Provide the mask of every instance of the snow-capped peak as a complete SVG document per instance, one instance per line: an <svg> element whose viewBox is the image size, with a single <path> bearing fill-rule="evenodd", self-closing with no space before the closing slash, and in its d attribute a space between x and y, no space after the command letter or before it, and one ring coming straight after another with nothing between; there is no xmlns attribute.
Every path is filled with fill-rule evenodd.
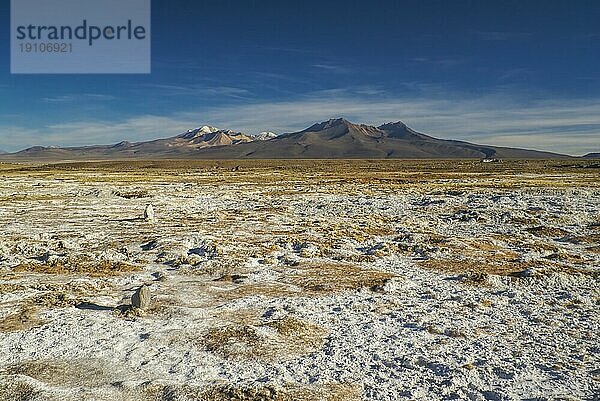
<svg viewBox="0 0 600 401"><path fill-rule="evenodd" d="M206 125L201 127L197 130L200 132L207 133L213 133L219 131L219 129L215 127L211 126L206 126Z"/></svg>
<svg viewBox="0 0 600 401"><path fill-rule="evenodd" d="M261 132L253 137L256 140L269 140L277 137L277 134L276 134L272 132Z"/></svg>
<svg viewBox="0 0 600 401"><path fill-rule="evenodd" d="M187 130L187 132L180 134L178 137L186 139L192 139L194 138L203 136L203 135L217 132L221 131L218 128L206 125L201 127Z"/></svg>

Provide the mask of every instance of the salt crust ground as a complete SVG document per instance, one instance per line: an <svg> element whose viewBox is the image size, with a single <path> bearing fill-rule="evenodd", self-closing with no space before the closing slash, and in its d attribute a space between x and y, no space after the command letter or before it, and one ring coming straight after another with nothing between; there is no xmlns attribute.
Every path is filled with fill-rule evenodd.
<svg viewBox="0 0 600 401"><path fill-rule="evenodd" d="M337 181L328 183L302 177L269 185L252 182L195 181L193 175L174 180L84 180L74 177L7 175L0 183L0 394L7 399L73 400L204 399L306 399L427 400L465 399L476 400L600 400L600 324L599 257L600 190L596 187L526 187L517 189L476 185L479 177L470 177L473 184L461 191L451 180L404 189ZM141 314L124 315L115 307L127 303L132 291L143 283L150 286L154 308ZM151 223L140 218L147 203L154 205L157 221ZM507 272L494 273L501 265Z"/></svg>

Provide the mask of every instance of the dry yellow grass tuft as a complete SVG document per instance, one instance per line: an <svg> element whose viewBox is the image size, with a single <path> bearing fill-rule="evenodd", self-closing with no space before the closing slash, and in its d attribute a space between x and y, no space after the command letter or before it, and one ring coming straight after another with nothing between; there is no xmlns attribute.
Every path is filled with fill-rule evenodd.
<svg viewBox="0 0 600 401"><path fill-rule="evenodd" d="M202 342L206 349L227 358L234 359L238 358L247 359L282 359L312 352L320 348L323 344L326 333L326 330L314 324L292 317L286 317L276 321L254 325L249 324L233 325L212 329L203 337Z"/></svg>
<svg viewBox="0 0 600 401"><path fill-rule="evenodd" d="M0 319L0 332L10 332L25 331L43 324L42 320L38 318L37 310L34 306L26 305L21 307L17 312L8 315Z"/></svg>
<svg viewBox="0 0 600 401"><path fill-rule="evenodd" d="M536 268L545 274L560 273L571 275L583 275L593 277L598 277L600 271L579 267L575 267L566 265L552 261L527 261L529 262L516 261L510 262L492 261L456 259L431 259L419 263L420 266L446 273L457 274L465 274L466 282L476 284L481 284L485 283L487 279L487 275L508 276L513 276L532 268Z"/></svg>
<svg viewBox="0 0 600 401"><path fill-rule="evenodd" d="M233 310L220 311L216 314L212 316L220 322L226 322L233 325L251 325L256 324L259 318L264 312L262 309L237 309Z"/></svg>
<svg viewBox="0 0 600 401"><path fill-rule="evenodd" d="M464 240L465 243L472 248L480 251L484 251L496 253L497 251L503 252L507 251L503 247L495 243L491 240L486 238L478 238L471 240Z"/></svg>
<svg viewBox="0 0 600 401"><path fill-rule="evenodd" d="M122 262L104 261L71 260L67 262L62 262L58 261L50 263L44 263L32 262L22 263L13 270L16 272L26 272L50 274L82 274L94 277L107 277L121 275L119 274L141 271L141 267Z"/></svg>
<svg viewBox="0 0 600 401"><path fill-rule="evenodd" d="M354 386L348 384L332 383L331 384L315 385L288 384L277 386L267 384L242 386L230 384L216 384L206 387L200 387L189 385L169 385L151 384L146 386L140 399L152 401L177 400L200 401L357 401L361 399L359 390Z"/></svg>
<svg viewBox="0 0 600 401"><path fill-rule="evenodd" d="M325 293L352 290L363 288L378 288L384 285L391 279L397 277L395 274L369 269L363 269L354 265L348 264L323 263L319 264L314 263L296 266L291 270L286 272L284 281L297 286L308 292L317 293Z"/></svg>
<svg viewBox="0 0 600 401"><path fill-rule="evenodd" d="M4 196L0 197L0 205L5 205L14 203L25 202L30 203L48 201L54 201L63 200L67 198L65 195L38 194L37 194L17 194L9 196Z"/></svg>
<svg viewBox="0 0 600 401"><path fill-rule="evenodd" d="M211 329L204 337L202 341L208 350L218 354L226 358L257 358L272 357L276 352L274 347L266 347L262 342L254 327L249 325L241 325L239 326L228 326L220 328Z"/></svg>
<svg viewBox="0 0 600 401"><path fill-rule="evenodd" d="M69 307L74 306L82 301L82 299L76 295L71 293L55 291L50 291L44 293L37 296L33 299L33 304L38 306L47 307L54 307L58 308Z"/></svg>
<svg viewBox="0 0 600 401"><path fill-rule="evenodd" d="M569 234L568 231L564 230L560 228L547 226L537 226L535 227L526 228L526 231L534 235L542 237L549 237L554 238L563 237Z"/></svg>
<svg viewBox="0 0 600 401"><path fill-rule="evenodd" d="M23 291L27 288L25 286L20 284L6 283L0 283L0 294L4 294L17 292L19 291ZM0 278L1 281L3 279L1 278Z"/></svg>
<svg viewBox="0 0 600 401"><path fill-rule="evenodd" d="M8 374L15 375L25 375L50 385L59 386L94 386L105 381L107 372L101 367L106 364L101 361L91 360L61 360L54 359L50 360L33 360L25 361L9 366L6 370Z"/></svg>
<svg viewBox="0 0 600 401"><path fill-rule="evenodd" d="M320 230L325 236L322 240L326 246L330 246L337 238L347 238L355 240L358 242L363 242L375 236L387 236L394 235L395 231L390 217L376 216L371 216L362 220L357 219L347 222L323 222L316 230Z"/></svg>
<svg viewBox="0 0 600 401"><path fill-rule="evenodd" d="M343 384L328 384L330 385L312 386L290 385L282 387L267 386L253 387L240 387L225 385L217 386L205 391L203 400L224 401L356 401L360 400L360 393L355 387Z"/></svg>
<svg viewBox="0 0 600 401"><path fill-rule="evenodd" d="M283 318L268 323L264 325L275 329L279 335L291 341L300 347L318 348L322 345L323 337L327 334L326 330L317 325L309 323L294 317L287 316Z"/></svg>
<svg viewBox="0 0 600 401"><path fill-rule="evenodd" d="M569 241L578 244L583 244L596 245L600 244L600 233L589 233L591 234L578 236L569 239Z"/></svg>
<svg viewBox="0 0 600 401"><path fill-rule="evenodd" d="M6 377L0 377L0 399L9 401L28 401L41 399L41 392L32 385L17 379Z"/></svg>
<svg viewBox="0 0 600 401"><path fill-rule="evenodd" d="M557 252L551 254L545 257L545 259L571 264L580 265L590 262L582 256L570 253L561 249L558 249Z"/></svg>
<svg viewBox="0 0 600 401"><path fill-rule="evenodd" d="M481 260L465 259L431 259L420 262L419 265L423 267L447 273L458 274L468 274L472 275L472 280L475 281L484 281L482 275L480 280L478 275L486 274L497 275L508 275L525 270L527 267L525 263L517 262L508 263L510 262L500 263Z"/></svg>
<svg viewBox="0 0 600 401"><path fill-rule="evenodd" d="M213 287L209 293L219 300L230 300L256 296L271 298L313 296L317 296L329 293L355 290L363 288L377 290L386 284L389 280L398 276L394 274L370 269L364 269L352 264L342 263L311 263L297 265L287 268L281 272L282 276L277 282L245 283L238 281L238 285L232 286L237 280L229 280L230 276L243 277L239 275L226 275L214 283Z"/></svg>

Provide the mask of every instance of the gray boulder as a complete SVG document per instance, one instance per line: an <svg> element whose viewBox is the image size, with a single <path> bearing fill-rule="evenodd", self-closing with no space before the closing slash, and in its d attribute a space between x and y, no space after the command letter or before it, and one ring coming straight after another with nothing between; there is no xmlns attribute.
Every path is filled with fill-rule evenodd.
<svg viewBox="0 0 600 401"><path fill-rule="evenodd" d="M154 221L155 217L153 208L151 204L149 204L145 207L144 214L144 219L148 221Z"/></svg>
<svg viewBox="0 0 600 401"><path fill-rule="evenodd" d="M136 308L143 309L147 309L150 305L150 290L146 285L142 285L141 287L136 290L131 299L132 306Z"/></svg>

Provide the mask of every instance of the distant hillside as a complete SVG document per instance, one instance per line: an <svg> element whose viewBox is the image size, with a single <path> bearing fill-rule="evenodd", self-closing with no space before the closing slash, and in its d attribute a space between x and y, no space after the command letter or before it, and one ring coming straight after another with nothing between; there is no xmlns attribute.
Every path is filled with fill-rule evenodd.
<svg viewBox="0 0 600 401"><path fill-rule="evenodd" d="M600 152L595 152L597 153L589 153L582 157L586 158L595 159L600 158Z"/></svg>
<svg viewBox="0 0 600 401"><path fill-rule="evenodd" d="M569 158L569 156L546 152L471 144L467 142L439 139L414 131L401 122L384 124L378 127L351 123L343 119L332 119L325 122L319 123L299 132L283 134L265 143L252 142L224 148L205 149L195 155L199 158L228 158L232 159L243 158L255 158L259 159L276 158L369 158L427 159L456 158L510 158L533 159Z"/></svg>
<svg viewBox="0 0 600 401"><path fill-rule="evenodd" d="M203 126L169 138L133 143L126 141L111 145L102 145L75 147L47 147L35 146L9 155L8 157L31 159L55 159L59 160L68 159L113 159L137 157L141 158L154 157L160 158L171 157L192 157L198 150L213 147L220 147L255 141L254 137L242 133L229 130L221 130L215 127Z"/></svg>
<svg viewBox="0 0 600 401"><path fill-rule="evenodd" d="M389 123L377 127L361 124L354 124L344 119L338 118L315 124L307 129L298 132L276 135L267 131L254 137L238 132L205 126L169 138L135 143L125 141L117 144L80 147L34 147L15 153L1 156L2 159L79 160L117 159L136 158L241 159L245 158L264 159L284 158L295 159L305 158L310 159L374 158L422 159L491 158L540 159L569 158L569 156L548 152L474 144L462 141L437 139L431 136L416 132L401 122Z"/></svg>

